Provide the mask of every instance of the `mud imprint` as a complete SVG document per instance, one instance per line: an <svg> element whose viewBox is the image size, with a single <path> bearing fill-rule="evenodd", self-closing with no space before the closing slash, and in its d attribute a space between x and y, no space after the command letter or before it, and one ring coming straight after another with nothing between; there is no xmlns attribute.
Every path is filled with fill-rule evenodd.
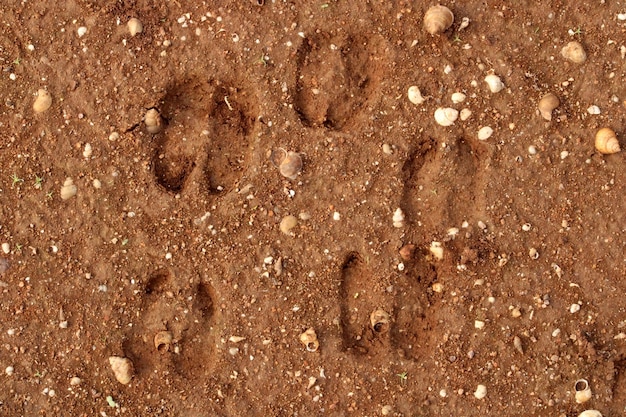
<svg viewBox="0 0 626 417"><path fill-rule="evenodd" d="M384 53L384 43L376 38L368 38L357 35L350 35L340 38L333 37L324 33L304 40L298 52L294 107L298 113L303 124L307 126L322 126L334 130L341 130L351 126L367 106L377 98L385 63L380 58Z"/></svg>

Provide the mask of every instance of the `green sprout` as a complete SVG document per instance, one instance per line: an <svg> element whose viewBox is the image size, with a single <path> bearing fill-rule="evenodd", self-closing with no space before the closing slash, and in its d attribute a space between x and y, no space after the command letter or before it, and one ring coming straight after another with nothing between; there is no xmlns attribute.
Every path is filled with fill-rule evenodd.
<svg viewBox="0 0 626 417"><path fill-rule="evenodd" d="M50 200L53 198L53 192L51 191L46 193L46 198Z"/></svg>
<svg viewBox="0 0 626 417"><path fill-rule="evenodd" d="M256 62L262 64L265 68L268 64L264 53L262 53L260 57Z"/></svg>
<svg viewBox="0 0 626 417"><path fill-rule="evenodd" d="M406 371L396 375L400 378L400 382L402 383L405 383L407 381L408 377L408 373Z"/></svg>
<svg viewBox="0 0 626 417"><path fill-rule="evenodd" d="M580 27L577 27L576 30L573 30L571 29L568 31L570 35L578 35L582 34L582 31Z"/></svg>
<svg viewBox="0 0 626 417"><path fill-rule="evenodd" d="M13 173L11 177L12 183L12 188L17 184L24 182L24 180L23 179L18 177L17 174Z"/></svg>
<svg viewBox="0 0 626 417"><path fill-rule="evenodd" d="M35 179L34 186L36 189L40 189L42 188L43 178L36 175Z"/></svg>
<svg viewBox="0 0 626 417"><path fill-rule="evenodd" d="M453 38L453 42L461 43L462 41L458 34L456 34L454 40Z"/></svg>

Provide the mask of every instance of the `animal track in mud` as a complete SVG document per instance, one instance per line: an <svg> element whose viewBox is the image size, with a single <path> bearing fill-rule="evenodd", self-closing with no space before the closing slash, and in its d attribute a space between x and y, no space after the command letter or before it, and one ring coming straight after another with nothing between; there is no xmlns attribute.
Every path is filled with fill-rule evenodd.
<svg viewBox="0 0 626 417"><path fill-rule="evenodd" d="M308 126L323 126L335 130L344 129L377 95L383 72L383 62L374 58L384 56L383 42L375 38L368 38L354 35L341 38L333 38L327 33L305 38L298 52L294 104L302 122Z"/></svg>
<svg viewBox="0 0 626 417"><path fill-rule="evenodd" d="M392 284L393 291L389 292L383 281L373 274L358 253L352 252L347 256L342 268L342 276L340 292L341 299L340 308L343 343L344 350L356 353L374 355L385 353L396 353L408 359L416 359L424 347L430 346L432 324L426 312L434 303L429 299L428 292L431 284L437 280L437 273L434 267L424 261L411 261L411 273L407 275L400 274ZM378 310L382 310L390 315L388 324L371 325L371 313Z"/></svg>
<svg viewBox="0 0 626 417"><path fill-rule="evenodd" d="M392 306L392 296L383 286L383 282L371 273L358 252L352 252L347 256L341 271L342 277L340 289L340 295L341 299L340 308L343 344L345 350L361 353L370 353L374 354L381 349L390 349L390 336L389 329L392 323L386 325L372 326L370 320L370 315L377 310L382 310L390 314Z"/></svg>
<svg viewBox="0 0 626 417"><path fill-rule="evenodd" d="M484 186L481 171L481 148L469 139L460 138L454 143L442 148L432 139L426 140L413 150L403 167L404 187L401 205L407 216L408 220L417 223L419 220L428 232L439 232L454 226L459 227L464 220L470 221L479 216L484 207L483 196ZM423 217L419 213L429 213Z"/></svg>
<svg viewBox="0 0 626 417"><path fill-rule="evenodd" d="M232 188L240 178L247 162L249 149L249 136L254 128L257 110L255 98L250 95L247 90L228 83L204 80L199 77L192 77L182 82L176 83L168 87L159 107L165 125L161 132L156 135L156 147L153 163L154 175L158 184L167 191L175 194L181 192L188 182L195 181L202 188L213 194Z"/></svg>
<svg viewBox="0 0 626 417"><path fill-rule="evenodd" d="M214 361L214 353L211 348L214 344L214 332L212 328L215 322L214 302L215 296L212 286L189 274L178 271L161 269L154 272L149 276L143 293L139 321L124 342L124 349L134 362L137 372L148 375L157 370L171 370L185 377L201 377L207 375ZM167 334L169 338L157 345L154 340L157 335Z"/></svg>

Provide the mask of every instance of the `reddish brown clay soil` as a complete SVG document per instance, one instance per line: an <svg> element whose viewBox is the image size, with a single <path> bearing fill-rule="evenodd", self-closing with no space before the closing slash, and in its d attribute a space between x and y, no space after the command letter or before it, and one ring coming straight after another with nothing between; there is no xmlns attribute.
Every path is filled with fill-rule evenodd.
<svg viewBox="0 0 626 417"><path fill-rule="evenodd" d="M607 416L622 416L626 409L625 155L597 153L593 138L598 128L611 127L625 147L626 53L626 1L450 1L456 21L445 33L431 36L422 27L424 11L434 4L414 1L228 1L75 0L54 2L5 0L0 7L1 108L0 113L0 309L0 416L349 416L575 416L590 407ZM269 156L280 149L300 153L304 169L294 180L283 177ZM470 118L442 128L432 117L438 106L472 110ZM109 365L110 355L131 359L136 372L128 385L118 383ZM560 51L569 41L580 41L588 55L580 65L566 61ZM550 91L562 102L548 122L539 115L536 104ZM147 132L143 114L152 107L161 113L162 130L155 135ZM574 401L574 384L581 377L588 381L593 397L582 405ZM39 114L32 107L39 88L51 93L52 107ZM315 330L320 348L310 353L299 339L309 327ZM506 84L501 92L491 93L484 78L493 72ZM407 88L417 85L427 101L417 106L407 99ZM68 177L77 186L77 195L61 200L61 187ZM143 22L143 32L131 37L125 24L133 16ZM290 214L298 223L285 234L278 226ZM491 138L478 141L476 132L485 125L494 129ZM429 250L433 241L442 244L443 260L437 260ZM404 212L405 222L394 227L392 216L398 207ZM155 347L154 336L170 334L173 340ZM455 91L467 95L460 105L450 99ZM479 384L487 389L483 399L474 396ZM463 16L471 19L468 27L460 29ZM600 114L587 112L595 104Z"/></svg>

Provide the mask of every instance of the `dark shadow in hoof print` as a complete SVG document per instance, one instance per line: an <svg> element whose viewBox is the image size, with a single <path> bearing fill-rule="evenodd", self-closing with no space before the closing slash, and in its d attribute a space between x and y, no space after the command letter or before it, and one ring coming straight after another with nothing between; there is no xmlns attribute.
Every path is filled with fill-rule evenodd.
<svg viewBox="0 0 626 417"><path fill-rule="evenodd" d="M305 126L322 126L334 130L343 130L351 125L368 105L372 103L377 96L386 60L384 42L378 39L356 35L339 37L323 33L305 38L298 52L294 107Z"/></svg>
<svg viewBox="0 0 626 417"><path fill-rule="evenodd" d="M132 359L139 374L143 374L147 377L157 371L178 374L187 378L208 376L214 361L215 332L212 327L215 321L214 303L215 295L210 283L202 282L196 275L162 269L154 272L149 276L142 295L142 301L137 325L133 327L124 343L124 349Z"/></svg>
<svg viewBox="0 0 626 417"><path fill-rule="evenodd" d="M248 158L249 150L249 137L255 125L257 109L255 98L237 84L193 77L180 82L169 85L158 109L162 118L163 128L156 135L156 148L153 160L153 171L157 184L170 193L178 194L191 183L194 187L213 194L232 189L241 176Z"/></svg>
<svg viewBox="0 0 626 417"><path fill-rule="evenodd" d="M390 330L393 324L391 315L393 307L392 302L392 294L388 292L382 280L372 274L360 254L352 252L347 257L343 265L340 292L341 301L340 308L343 344L344 350L356 353L374 355L390 350Z"/></svg>
<svg viewBox="0 0 626 417"><path fill-rule="evenodd" d="M433 304L433 292L431 288L432 284L437 281L437 273L435 267L423 260L427 254L420 253L416 255L419 260L409 262L410 273L406 275L400 275L394 284L395 304L394 312L395 322L392 331L391 339L393 344L397 349L398 354L402 357L410 359L417 359L430 338L431 323L429 311Z"/></svg>
<svg viewBox="0 0 626 417"><path fill-rule="evenodd" d="M443 148L432 139L428 139L419 144L411 153L403 168L404 188L401 205L409 221L421 224L428 233L438 233L453 227L459 227L464 220L470 221L479 215L484 207L483 186L480 173L481 149L479 144L475 144L469 139L461 138Z"/></svg>

